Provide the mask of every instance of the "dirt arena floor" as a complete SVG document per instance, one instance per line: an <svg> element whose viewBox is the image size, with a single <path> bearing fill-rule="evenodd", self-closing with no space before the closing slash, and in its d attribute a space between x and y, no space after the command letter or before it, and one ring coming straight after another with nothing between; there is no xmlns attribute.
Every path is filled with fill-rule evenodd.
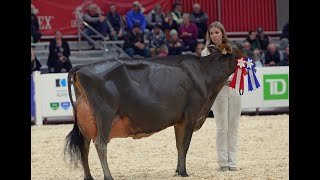
<svg viewBox="0 0 320 180"><path fill-rule="evenodd" d="M241 116L240 122L238 146L238 171L234 172L229 171L225 172L220 171L217 163L216 144L215 145L216 127L214 118L208 118L200 130L194 133L187 156L187 161L186 165L189 178L175 177L175 171L177 160L177 151L175 145L174 127L170 127L149 137L136 140L131 139L133 138L112 139L108 147L108 162L110 170L115 180L125 179L126 180L154 180L158 179L183 180L213 179L230 180L236 179L247 180L278 180L289 179L289 115L271 115L269 116ZM66 136L72 128L72 124L65 125L54 125L32 126L31 165L31 176L33 180L78 180L83 179L83 171L81 167L76 169L68 165L63 158L63 150ZM103 180L103 172L94 146L91 142L89 157L89 162L92 176L97 180Z"/></svg>

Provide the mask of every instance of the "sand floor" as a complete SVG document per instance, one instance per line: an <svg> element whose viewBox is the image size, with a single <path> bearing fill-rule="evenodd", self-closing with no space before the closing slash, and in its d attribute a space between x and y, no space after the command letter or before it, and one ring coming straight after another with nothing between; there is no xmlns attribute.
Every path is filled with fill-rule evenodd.
<svg viewBox="0 0 320 180"><path fill-rule="evenodd" d="M231 179L252 180L260 180L289 179L289 115L283 115L257 116L241 116L238 141L238 152L237 161L238 171L233 172L229 171L225 172L221 172L217 163L216 147L215 140L216 126L213 118L208 118L200 130L194 133L187 156L187 161L186 165L189 178L174 177L177 160L177 152L175 144L174 128L170 127L149 137L136 140L129 138L112 139L108 146L108 162L110 170L114 179L136 180L138 179L149 180L160 179L181 180L216 179L227 180ZM64 141L66 136L72 128L73 124L31 126L31 149L31 176L33 180L78 180L83 179L83 171L81 167L77 168L72 168L69 164L64 161L63 155ZM103 172L94 146L91 142L89 157L89 164L92 176L97 180L103 180Z"/></svg>

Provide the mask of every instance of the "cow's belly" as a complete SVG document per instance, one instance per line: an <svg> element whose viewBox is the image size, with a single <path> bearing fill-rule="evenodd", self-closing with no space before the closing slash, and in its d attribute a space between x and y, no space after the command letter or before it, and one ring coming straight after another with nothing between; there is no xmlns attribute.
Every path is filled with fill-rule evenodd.
<svg viewBox="0 0 320 180"><path fill-rule="evenodd" d="M139 139L143 137L147 137L153 134L154 133L138 133L136 129L130 125L130 120L127 116L123 116L121 117L117 116L113 121L112 124L111 133L110 131L109 141L113 138L122 138L131 137L134 139Z"/></svg>

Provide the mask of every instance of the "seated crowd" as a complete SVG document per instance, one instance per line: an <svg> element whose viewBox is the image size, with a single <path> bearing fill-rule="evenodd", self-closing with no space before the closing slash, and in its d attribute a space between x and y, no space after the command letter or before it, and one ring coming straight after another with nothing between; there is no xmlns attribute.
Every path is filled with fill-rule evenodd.
<svg viewBox="0 0 320 180"><path fill-rule="evenodd" d="M144 9L138 1L134 1L130 10L123 16L118 13L115 4L111 2L108 13L103 13L100 8L96 3L90 3L82 17L83 21L90 25L94 30L90 28L86 26L82 27L85 38L90 46L90 49L96 49L94 42L89 37L96 34L93 30L97 31L103 36L111 40L124 40L122 48L130 57L148 57L174 55L179 55L185 53L191 53L199 56L204 47L203 43L198 42L198 39L205 39L208 21L208 15L203 11L198 3L193 4L192 13L183 12L182 3L178 2L174 3L173 8L171 12L164 13L161 5L157 4L154 7L148 14L144 15ZM283 27L283 31L281 38L282 45L284 50L278 50L276 44L272 43L269 36L265 34L261 26L256 30L251 30L243 43L243 48L251 51L255 54L257 66L285 66L289 65L289 43L288 38L289 25L288 23ZM50 43L49 49L50 53L47 63L50 72L55 73L64 72L68 72L72 66L69 59L70 53L68 42L63 39L61 31L56 31L55 37ZM41 35L37 18L31 6L31 38L33 43L39 42ZM32 69L39 69L41 65L33 64ZM33 52L31 62L37 62Z"/></svg>

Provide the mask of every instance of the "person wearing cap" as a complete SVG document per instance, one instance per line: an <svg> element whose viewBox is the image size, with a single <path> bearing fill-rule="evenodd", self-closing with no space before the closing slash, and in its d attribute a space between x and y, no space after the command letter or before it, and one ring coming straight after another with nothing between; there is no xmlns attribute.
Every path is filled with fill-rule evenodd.
<svg viewBox="0 0 320 180"><path fill-rule="evenodd" d="M158 23L162 24L163 20L164 22L165 15L162 10L162 8L160 4L156 4L154 7L154 9L148 13L147 17L146 15L147 24L147 28L151 31L156 24Z"/></svg>
<svg viewBox="0 0 320 180"><path fill-rule="evenodd" d="M171 55L178 55L182 54L183 48L184 50L183 42L179 39L178 34L178 32L174 29L173 28L170 32L170 38L167 44L167 45L169 52L168 54Z"/></svg>
<svg viewBox="0 0 320 180"><path fill-rule="evenodd" d="M179 26L180 25L183 23L183 19L182 17L184 13L182 11L182 3L178 2L175 2L173 6L173 10L171 14L172 14L173 20L175 20Z"/></svg>
<svg viewBox="0 0 320 180"><path fill-rule="evenodd" d="M152 30L149 34L148 37L149 41L149 45L150 51L152 57L157 55L159 53L159 49L161 45L166 44L166 39L165 35L161 29L161 24L157 24L159 23L155 24L153 29Z"/></svg>
<svg viewBox="0 0 320 180"><path fill-rule="evenodd" d="M128 13L126 15L126 19L127 25L129 29L129 30L133 29L133 25L136 23L139 23L140 25L140 29L143 33L145 31L146 25L146 20L144 15L141 11L142 6L141 5L138 1L134 1L132 5L132 10L128 11Z"/></svg>
<svg viewBox="0 0 320 180"><path fill-rule="evenodd" d="M258 27L257 30L257 38L260 42L261 48L260 50L264 51L267 50L267 47L270 41L270 40L269 36L265 34L262 27Z"/></svg>
<svg viewBox="0 0 320 180"><path fill-rule="evenodd" d="M126 53L131 57L134 57L134 55L139 55L145 57L150 57L150 53L148 48L145 45L144 40L144 36L142 32L140 30L141 25L138 23L134 23L136 24L133 24L132 30L124 36L124 43L123 48Z"/></svg>
<svg viewBox="0 0 320 180"><path fill-rule="evenodd" d="M87 8L88 12L84 14L83 18L83 22L84 21L90 25L93 28L106 37L107 35L108 29L108 25L106 21L106 18L102 13L99 7L96 3L90 3ZM86 36L96 35L90 28L86 27L83 30L84 34L88 35ZM93 49L95 49L94 43L85 37L88 43L91 47Z"/></svg>
<svg viewBox="0 0 320 180"><path fill-rule="evenodd" d="M205 37L205 33L207 32L207 27L208 15L203 11L201 9L200 5L197 3L196 2L193 6L193 10L191 14L190 13L190 18L191 22L195 23L197 25L198 29L198 38L201 39Z"/></svg>
<svg viewBox="0 0 320 180"><path fill-rule="evenodd" d="M195 48L198 42L197 41L198 33L198 29L196 25L194 23L190 22L190 18L189 14L185 13L183 16L183 24L180 25L179 30L179 35L183 42L185 47L184 51L190 51L195 52Z"/></svg>

